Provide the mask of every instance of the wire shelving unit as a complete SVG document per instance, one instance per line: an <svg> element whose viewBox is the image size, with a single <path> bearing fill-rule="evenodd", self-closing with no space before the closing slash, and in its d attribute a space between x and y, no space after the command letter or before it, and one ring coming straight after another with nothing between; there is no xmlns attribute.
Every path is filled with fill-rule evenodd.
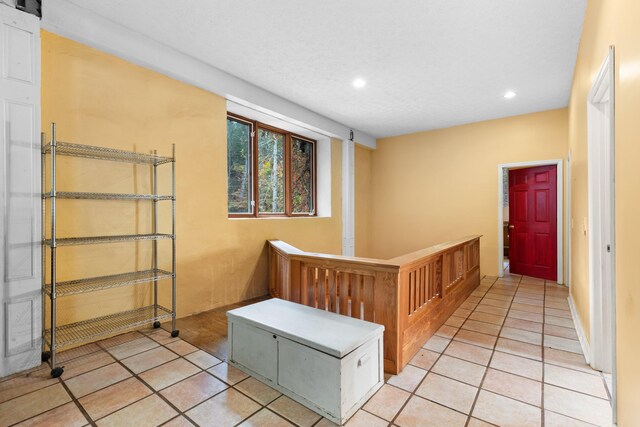
<svg viewBox="0 0 640 427"><path fill-rule="evenodd" d="M52 122L50 143L45 144L43 135L41 154L42 164L42 297L43 347L42 360L50 363L52 377L59 377L65 369L56 363L56 352L62 348L148 325L158 328L161 321L172 319L172 336L176 337L180 334L176 327L176 292L175 149L175 144L170 157L64 142L56 140L56 124ZM147 201L152 202L152 234L68 237L61 238L56 235L56 199ZM56 162L58 155L147 165L152 166L153 194L133 194L57 191L56 184ZM58 246L105 244L140 240L152 242L152 268L145 270L65 281L57 281L57 250ZM68 324L58 325L56 318L58 298L127 286L134 286L144 283L153 283L153 301L151 305ZM171 201L172 229L170 234L158 233L158 203L162 201ZM158 240L171 239L172 271L158 269ZM171 164L171 195L158 195L157 167L164 164ZM158 281L171 278L171 309L158 305ZM50 191L45 192L45 174L48 155L50 162ZM47 200L50 206L50 238L46 237ZM46 300L49 300L50 327L46 329ZM46 249L50 249L50 266L46 268Z"/></svg>

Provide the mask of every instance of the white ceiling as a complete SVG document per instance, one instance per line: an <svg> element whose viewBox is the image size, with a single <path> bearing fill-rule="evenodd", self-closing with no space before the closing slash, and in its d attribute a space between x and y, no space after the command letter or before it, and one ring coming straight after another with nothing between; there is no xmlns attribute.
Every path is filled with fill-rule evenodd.
<svg viewBox="0 0 640 427"><path fill-rule="evenodd" d="M586 4L586 0L273 0L192 0L187 2L171 0L70 0L78 5L336 121L379 137L390 136L567 106ZM367 87L357 90L350 84L357 76L366 79ZM507 89L518 93L512 100L502 98Z"/></svg>

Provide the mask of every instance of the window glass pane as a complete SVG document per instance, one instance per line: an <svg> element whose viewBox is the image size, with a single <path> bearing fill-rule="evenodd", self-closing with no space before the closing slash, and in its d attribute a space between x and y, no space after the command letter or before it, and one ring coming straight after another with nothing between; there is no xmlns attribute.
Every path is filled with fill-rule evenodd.
<svg viewBox="0 0 640 427"><path fill-rule="evenodd" d="M258 195L259 213L272 214L285 212L285 192L284 169L284 143L285 139L284 135L264 129L258 129Z"/></svg>
<svg viewBox="0 0 640 427"><path fill-rule="evenodd" d="M291 168L292 210L293 213L314 213L313 167L313 144L307 141L297 139L292 137L291 156Z"/></svg>
<svg viewBox="0 0 640 427"><path fill-rule="evenodd" d="M251 200L252 187L251 160L251 125L243 122L238 121L231 119L227 119L228 169L228 213L252 213Z"/></svg>

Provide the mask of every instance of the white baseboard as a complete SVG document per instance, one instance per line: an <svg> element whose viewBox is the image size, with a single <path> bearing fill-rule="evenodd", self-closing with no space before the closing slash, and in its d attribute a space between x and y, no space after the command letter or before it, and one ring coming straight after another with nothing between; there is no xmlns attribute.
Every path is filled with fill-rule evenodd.
<svg viewBox="0 0 640 427"><path fill-rule="evenodd" d="M590 346L585 334L583 326L578 315L571 295L567 298L575 328L577 332L578 338L587 364L589 364L591 354L590 350Z"/></svg>

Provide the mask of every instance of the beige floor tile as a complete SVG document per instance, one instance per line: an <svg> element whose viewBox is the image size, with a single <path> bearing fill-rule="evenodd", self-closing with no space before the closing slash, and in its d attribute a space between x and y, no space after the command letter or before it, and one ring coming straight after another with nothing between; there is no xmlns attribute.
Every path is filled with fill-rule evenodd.
<svg viewBox="0 0 640 427"><path fill-rule="evenodd" d="M545 315L544 320L545 323L548 324L565 327L568 328L574 328L575 330L575 326L573 320L571 319L566 318L547 315Z"/></svg>
<svg viewBox="0 0 640 427"><path fill-rule="evenodd" d="M329 420L325 418L323 418L313 427L337 427L338 425Z"/></svg>
<svg viewBox="0 0 640 427"><path fill-rule="evenodd" d="M206 371L209 372L228 384L233 385L249 377L244 372L236 368L225 363L221 363Z"/></svg>
<svg viewBox="0 0 640 427"><path fill-rule="evenodd" d="M258 412L242 423L240 427L283 427L294 426L290 422L279 416L273 412L265 408L264 408Z"/></svg>
<svg viewBox="0 0 640 427"><path fill-rule="evenodd" d="M97 422L97 427L107 427L111 426L115 427L132 426L140 427L149 426L157 426L165 422L179 414L157 395L153 394L102 419Z"/></svg>
<svg viewBox="0 0 640 427"><path fill-rule="evenodd" d="M516 294L516 297L529 299L530 300L534 300L543 302L545 298L544 293L542 290L534 290L523 288L521 290L520 288Z"/></svg>
<svg viewBox="0 0 640 427"><path fill-rule="evenodd" d="M510 310L507 316L508 317L536 322L542 323L544 315L540 314L523 311L515 310Z"/></svg>
<svg viewBox="0 0 640 427"><path fill-rule="evenodd" d="M410 393L390 385L386 384L365 404L364 409L373 414L390 422L394 418L405 403L410 398Z"/></svg>
<svg viewBox="0 0 640 427"><path fill-rule="evenodd" d="M511 309L519 311L524 312L534 313L542 315L544 311L544 308L540 306L535 306L528 304L523 304L514 302L511 306Z"/></svg>
<svg viewBox="0 0 640 427"><path fill-rule="evenodd" d="M460 305L460 308L462 308L470 310L474 310L477 305L476 303L466 302L465 302Z"/></svg>
<svg viewBox="0 0 640 427"><path fill-rule="evenodd" d="M444 354L486 366L491 358L492 350L454 340L447 348Z"/></svg>
<svg viewBox="0 0 640 427"><path fill-rule="evenodd" d="M554 309L552 308L546 308L545 310L545 314L551 316L559 317L569 319L571 320L572 318L570 311Z"/></svg>
<svg viewBox="0 0 640 427"><path fill-rule="evenodd" d="M165 346L172 351L182 356L192 353L198 350L198 348L182 340L178 340L167 344Z"/></svg>
<svg viewBox="0 0 640 427"><path fill-rule="evenodd" d="M524 304L533 306L538 307L543 307L544 304L543 299L535 298L529 298L524 295L520 296L517 293L514 298L513 302L517 304Z"/></svg>
<svg viewBox="0 0 640 427"><path fill-rule="evenodd" d="M546 324L544 328L544 333L547 335L557 336L569 339L578 340L578 336L574 328L568 328L554 325L550 324Z"/></svg>
<svg viewBox="0 0 640 427"><path fill-rule="evenodd" d="M582 354L582 348L579 341L550 335L544 335L544 346L557 349L575 353Z"/></svg>
<svg viewBox="0 0 640 427"><path fill-rule="evenodd" d="M506 338L518 341L526 342L531 344L538 345L538 346L542 344L542 334L535 332L525 331L525 330L507 327L503 327L500 333L500 336Z"/></svg>
<svg viewBox="0 0 640 427"><path fill-rule="evenodd" d="M567 300L560 302L556 301L552 301L546 300L545 303L545 307L548 308L567 311L571 311L570 310Z"/></svg>
<svg viewBox="0 0 640 427"><path fill-rule="evenodd" d="M467 426L468 427L493 427L493 424L490 424L478 419L474 418L470 418L468 423Z"/></svg>
<svg viewBox="0 0 640 427"><path fill-rule="evenodd" d="M499 334L501 327L502 326L470 319L463 324L462 329L469 330L486 334L496 336Z"/></svg>
<svg viewBox="0 0 640 427"><path fill-rule="evenodd" d="M464 342L486 348L491 349L494 347L497 337L477 332L464 329L461 329L455 337L454 336L454 341L459 341Z"/></svg>
<svg viewBox="0 0 640 427"><path fill-rule="evenodd" d="M149 370L177 358L177 355L163 347L157 347L145 352L132 356L121 361L126 367L136 374Z"/></svg>
<svg viewBox="0 0 640 427"><path fill-rule="evenodd" d="M611 424L611 407L609 401L590 396L550 385L544 384L544 405L545 409L583 421L600 426L606 426Z"/></svg>
<svg viewBox="0 0 640 427"><path fill-rule="evenodd" d="M440 353L442 353L451 340L446 338L434 335L423 345L423 348Z"/></svg>
<svg viewBox="0 0 640 427"><path fill-rule="evenodd" d="M431 371L441 375L467 383L476 387L480 385L486 369L485 367L480 365L455 358L443 355L433 367Z"/></svg>
<svg viewBox="0 0 640 427"><path fill-rule="evenodd" d="M425 376L427 371L411 365L407 365L400 373L401 374L391 376L386 383L393 385L409 392L413 392Z"/></svg>
<svg viewBox="0 0 640 427"><path fill-rule="evenodd" d="M218 364L222 363L222 361L206 352L202 350L197 351L189 354L183 357L202 369L207 369Z"/></svg>
<svg viewBox="0 0 640 427"><path fill-rule="evenodd" d="M180 358L144 372L139 375L141 379L151 386L154 390L158 391L178 382L199 372L199 368L184 359Z"/></svg>
<svg viewBox="0 0 640 427"><path fill-rule="evenodd" d="M513 298L513 297L509 295L497 294L489 291L483 299L482 303L502 308L507 308L510 304Z"/></svg>
<svg viewBox="0 0 640 427"><path fill-rule="evenodd" d="M437 359L441 354L428 350L424 349L420 349L416 355L409 361L409 364L416 366L425 370L429 370L433 365Z"/></svg>
<svg viewBox="0 0 640 427"><path fill-rule="evenodd" d="M20 376L4 381L0 382L0 403L45 387L58 383L58 379L51 378L50 369L41 369L31 373Z"/></svg>
<svg viewBox="0 0 640 427"><path fill-rule="evenodd" d="M77 399L84 396L130 377L132 376L126 369L117 363L114 363L85 373L65 381L66 385Z"/></svg>
<svg viewBox="0 0 640 427"><path fill-rule="evenodd" d="M172 337L170 333L163 329L154 329L145 335L162 345L165 345L169 343L178 341L181 339L178 337Z"/></svg>
<svg viewBox="0 0 640 427"><path fill-rule="evenodd" d="M193 424L189 421L183 416L179 416L164 424L163 423L162 427L193 427Z"/></svg>
<svg viewBox="0 0 640 427"><path fill-rule="evenodd" d="M562 415L549 411L545 411L544 415L545 423L545 427L592 427L593 425Z"/></svg>
<svg viewBox="0 0 640 427"><path fill-rule="evenodd" d="M508 308L495 307L494 305L482 303L478 305L474 311L502 316L506 316L508 312Z"/></svg>
<svg viewBox="0 0 640 427"><path fill-rule="evenodd" d="M482 384L482 388L535 406L540 407L542 398L542 383L537 381L497 370L489 369Z"/></svg>
<svg viewBox="0 0 640 427"><path fill-rule="evenodd" d="M481 390L473 411L473 416L490 423L502 426L516 426L520 427L539 426L542 424L542 420L541 409L500 395L483 390Z"/></svg>
<svg viewBox="0 0 640 427"><path fill-rule="evenodd" d="M512 354L537 360L542 361L542 347L531 344L504 338L499 338L496 345L496 350L506 353Z"/></svg>
<svg viewBox="0 0 640 427"><path fill-rule="evenodd" d="M132 356L136 354L141 353L150 349L158 346L158 343L146 337L142 337L137 339L113 346L108 349L109 353L114 357L119 360Z"/></svg>
<svg viewBox="0 0 640 427"><path fill-rule="evenodd" d="M96 343L101 347L107 349L120 345L127 342L142 338L144 335L137 331L133 331L127 333L118 335L102 340Z"/></svg>
<svg viewBox="0 0 640 427"><path fill-rule="evenodd" d="M504 325L506 327L520 329L532 332L541 333L543 332L543 324L541 323L509 317L506 318Z"/></svg>
<svg viewBox="0 0 640 427"><path fill-rule="evenodd" d="M183 412L189 409L229 387L226 384L205 372L201 372L162 390L160 394L173 404L178 409Z"/></svg>
<svg viewBox="0 0 640 427"><path fill-rule="evenodd" d="M235 385L234 388L242 392L263 405L267 405L282 395L281 393L258 380L254 378L250 377Z"/></svg>
<svg viewBox="0 0 640 427"><path fill-rule="evenodd" d="M58 383L4 402L0 404L0 426L7 426L27 419L62 405L71 401L71 398L61 384Z"/></svg>
<svg viewBox="0 0 640 427"><path fill-rule="evenodd" d="M90 424L78 408L75 403L71 402L44 413L20 423L16 427L35 427L39 426L54 427L80 427Z"/></svg>
<svg viewBox="0 0 640 427"><path fill-rule="evenodd" d="M478 389L470 385L448 378L430 372L416 391L417 395L445 406L467 414L469 414L476 396Z"/></svg>
<svg viewBox="0 0 640 427"><path fill-rule="evenodd" d="M345 427L385 427L389 424L387 422L363 410L359 410L345 425ZM319 425L317 423L316 427Z"/></svg>
<svg viewBox="0 0 640 427"><path fill-rule="evenodd" d="M567 367L571 369L578 370L599 376L600 372L594 370L587 364L584 355L551 348L544 348L544 359L545 363L549 363L560 366Z"/></svg>
<svg viewBox="0 0 640 427"><path fill-rule="evenodd" d="M479 303L483 296L484 296L485 292L477 291L477 290L473 292L472 293L465 301L466 302L474 303L475 304Z"/></svg>
<svg viewBox="0 0 640 427"><path fill-rule="evenodd" d="M223 427L235 425L247 418L260 409L260 405L233 389L227 389L192 409L188 411L185 415L201 426L206 427Z"/></svg>
<svg viewBox="0 0 640 427"><path fill-rule="evenodd" d="M453 314L453 316L464 318L468 317L469 314L471 314L473 310L470 310L462 308L458 308Z"/></svg>
<svg viewBox="0 0 640 427"><path fill-rule="evenodd" d="M447 325L443 325L436 331L435 335L445 338L450 339L457 333L458 329L458 328Z"/></svg>
<svg viewBox="0 0 640 427"><path fill-rule="evenodd" d="M115 360L110 354L103 350L102 350L77 358L73 359L65 363L60 362L64 367L64 371L61 377L66 380L90 371L113 363Z"/></svg>
<svg viewBox="0 0 640 427"><path fill-rule="evenodd" d="M90 343L81 346L61 351L62 352L57 353L57 362L61 364L65 364L71 360L84 356L88 355L92 353L100 351L105 351L96 343Z"/></svg>
<svg viewBox="0 0 640 427"><path fill-rule="evenodd" d="M543 366L541 362L518 356L497 351L493 355L492 359L489 365L492 368L526 377L538 381L542 381Z"/></svg>
<svg viewBox="0 0 640 427"><path fill-rule="evenodd" d="M78 401L93 420L102 418L120 409L151 394L151 390L136 378L130 378L83 397Z"/></svg>
<svg viewBox="0 0 640 427"><path fill-rule="evenodd" d="M281 396L267 407L292 422L302 427L306 427L311 426L321 418L321 416L302 405L285 396Z"/></svg>
<svg viewBox="0 0 640 427"><path fill-rule="evenodd" d="M480 321L497 325L502 325L505 318L504 316L501 316L490 314L479 312L473 312L469 317L469 319Z"/></svg>
<svg viewBox="0 0 640 427"><path fill-rule="evenodd" d="M445 325L451 326L457 328L458 328L465 322L466 318L471 312L470 312L463 317L460 317L453 315L449 317L445 323Z"/></svg>
<svg viewBox="0 0 640 427"><path fill-rule="evenodd" d="M608 395L602 378L599 376L589 374L549 364L545 364L544 370L545 374L544 379L546 384L550 384L599 397L603 399L608 399Z"/></svg>
<svg viewBox="0 0 640 427"><path fill-rule="evenodd" d="M445 407L413 395L394 423L401 427L415 427L432 426L463 427L466 422L467 416Z"/></svg>

